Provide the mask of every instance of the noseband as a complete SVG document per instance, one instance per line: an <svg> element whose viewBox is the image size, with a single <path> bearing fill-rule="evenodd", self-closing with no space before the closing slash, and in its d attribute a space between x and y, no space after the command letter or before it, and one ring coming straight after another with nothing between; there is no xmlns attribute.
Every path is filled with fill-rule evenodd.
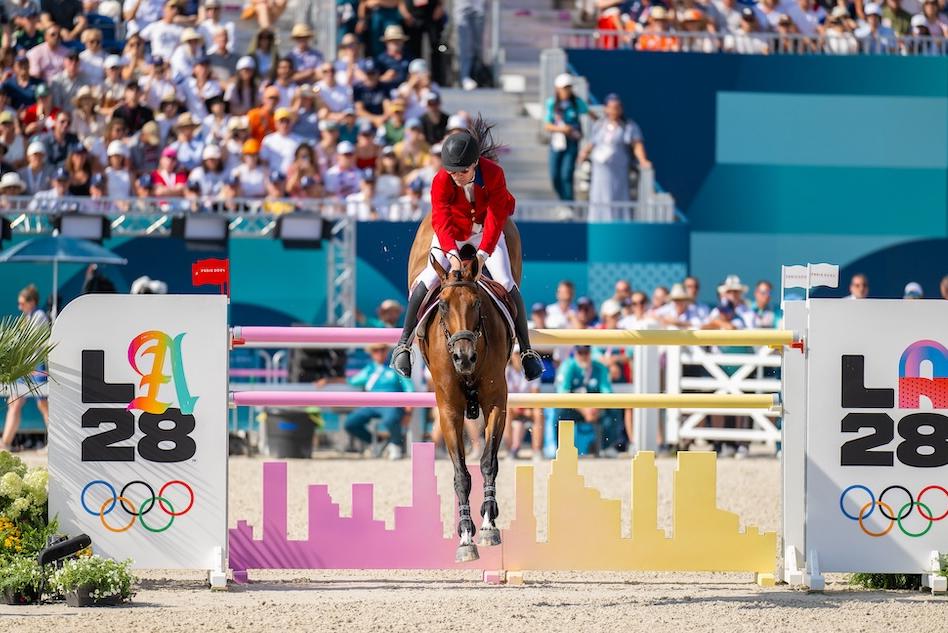
<svg viewBox="0 0 948 633"><path fill-rule="evenodd" d="M477 312L477 324L474 331L468 330L461 330L451 335L444 318L447 310L447 304L443 300L439 304L439 317L441 329L447 341L447 347L449 354L453 355L454 346L457 342L465 340L471 342L472 345L476 345L478 340L482 338L484 330L484 317L480 299L478 299L475 304ZM457 287L466 287L477 290L477 283L470 281L454 281L442 284L444 288Z"/></svg>

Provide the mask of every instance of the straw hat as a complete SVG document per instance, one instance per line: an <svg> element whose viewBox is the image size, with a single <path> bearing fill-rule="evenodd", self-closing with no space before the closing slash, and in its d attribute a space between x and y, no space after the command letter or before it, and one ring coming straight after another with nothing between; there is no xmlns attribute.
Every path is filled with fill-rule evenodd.
<svg viewBox="0 0 948 633"><path fill-rule="evenodd" d="M736 291L745 292L749 289L747 286L742 284L739 276L735 275L728 275L722 285L718 286L718 292L722 293L730 291Z"/></svg>
<svg viewBox="0 0 948 633"><path fill-rule="evenodd" d="M381 39L383 42L394 41L407 41L408 39L402 27L397 24L390 24L385 28L384 33Z"/></svg>
<svg viewBox="0 0 948 633"><path fill-rule="evenodd" d="M73 99L72 102L75 106L78 106L82 100L87 99L96 100L96 96L94 91L92 87L88 85L83 85L85 86L80 87Z"/></svg>
<svg viewBox="0 0 948 633"><path fill-rule="evenodd" d="M190 112L184 112L178 116L175 124L175 128L196 127L200 124L194 119L194 118Z"/></svg>
<svg viewBox="0 0 948 633"><path fill-rule="evenodd" d="M669 300L676 301L690 301L692 298L690 294L686 291L681 283L675 283L672 287L668 297Z"/></svg>
<svg viewBox="0 0 948 633"><path fill-rule="evenodd" d="M292 27L291 34L291 38L295 39L300 38L311 38L314 34L311 28L307 25L303 23L297 23Z"/></svg>
<svg viewBox="0 0 948 633"><path fill-rule="evenodd" d="M180 38L180 42L185 43L190 41L203 40L203 38L197 30L191 27L186 27L182 32Z"/></svg>

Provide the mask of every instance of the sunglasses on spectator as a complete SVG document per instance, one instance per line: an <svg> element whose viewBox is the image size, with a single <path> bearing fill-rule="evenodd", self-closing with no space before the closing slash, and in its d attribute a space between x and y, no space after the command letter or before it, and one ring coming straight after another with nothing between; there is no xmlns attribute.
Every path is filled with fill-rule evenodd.
<svg viewBox="0 0 948 633"><path fill-rule="evenodd" d="M630 305L635 306L641 306L645 305L645 301L632 301Z"/></svg>

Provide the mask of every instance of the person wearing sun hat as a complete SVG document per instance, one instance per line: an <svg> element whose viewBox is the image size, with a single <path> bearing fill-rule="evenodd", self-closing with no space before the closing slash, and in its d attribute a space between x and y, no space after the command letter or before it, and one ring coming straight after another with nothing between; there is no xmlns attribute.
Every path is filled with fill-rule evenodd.
<svg viewBox="0 0 948 633"><path fill-rule="evenodd" d="M19 196L24 194L26 188L24 182L17 172L8 172L0 176L0 195L5 196Z"/></svg>
<svg viewBox="0 0 948 633"><path fill-rule="evenodd" d="M382 39L386 49L375 58L380 71L380 78L382 82L398 85L404 82L408 75L408 68L410 61L404 53L404 44L407 38L401 26L397 24L392 24L386 27Z"/></svg>
<svg viewBox="0 0 948 633"><path fill-rule="evenodd" d="M104 171L106 176L107 194L110 198L126 198L132 195L132 175L129 170L130 156L130 151L127 145L120 141L112 141L107 147L107 159L108 163Z"/></svg>
<svg viewBox="0 0 948 633"><path fill-rule="evenodd" d="M403 454L403 437L402 422L411 410L399 407L364 407L353 410L346 418L344 428L346 432L366 445L371 444L373 437L366 428L373 419L379 418L380 429L388 433L388 440L384 447L387 457L392 460L400 459ZM415 391L414 386L410 379L400 376L388 366L387 359L390 349L386 343L371 344L366 350L370 357L370 362L357 374L348 379L348 385L362 389L367 392L386 393Z"/></svg>
<svg viewBox="0 0 948 633"><path fill-rule="evenodd" d="M201 164L204 143L196 137L196 132L200 124L190 112L184 112L178 116L174 128L176 140L167 146L175 151L177 161L180 168L189 171Z"/></svg>
<svg viewBox="0 0 948 633"><path fill-rule="evenodd" d="M315 49L311 44L314 34L313 30L307 25L303 23L297 23L292 27L291 34L295 47L286 55L293 61L294 73L293 80L297 83L314 83L318 78L317 68L323 63L324 58L321 52Z"/></svg>
<svg viewBox="0 0 948 633"><path fill-rule="evenodd" d="M180 167L178 159L178 154L175 148L169 146L162 150L158 168L150 174L151 184L154 188L154 195L161 196L183 197L187 189L187 172Z"/></svg>
<svg viewBox="0 0 948 633"><path fill-rule="evenodd" d="M656 310L654 315L662 325L682 329L694 329L702 327L702 321L692 297L681 283L676 283L672 287L666 304Z"/></svg>

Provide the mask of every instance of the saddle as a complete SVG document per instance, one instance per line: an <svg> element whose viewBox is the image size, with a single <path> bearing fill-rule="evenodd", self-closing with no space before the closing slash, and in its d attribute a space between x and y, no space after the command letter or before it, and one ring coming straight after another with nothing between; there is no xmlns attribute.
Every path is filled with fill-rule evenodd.
<svg viewBox="0 0 948 633"><path fill-rule="evenodd" d="M513 339L515 335L514 321L517 315L517 307L504 286L483 274L477 282L481 289L485 291L504 318L504 322L506 326L508 339ZM418 311L418 323L414 335L420 339L424 339L427 327L438 303L441 289L440 284L429 290Z"/></svg>

